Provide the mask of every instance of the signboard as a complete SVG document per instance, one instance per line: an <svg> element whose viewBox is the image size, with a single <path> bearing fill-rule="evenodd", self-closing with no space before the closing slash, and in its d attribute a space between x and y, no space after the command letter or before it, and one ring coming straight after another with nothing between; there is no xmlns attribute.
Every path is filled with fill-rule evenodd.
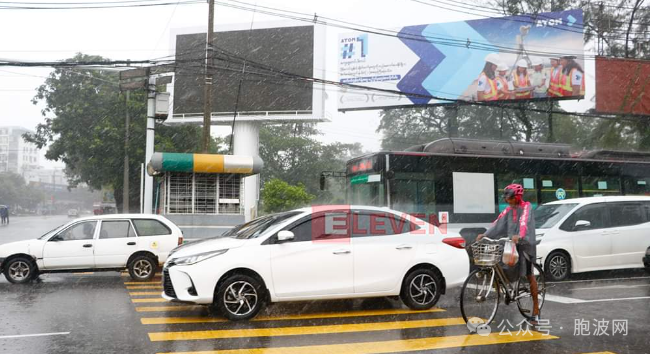
<svg viewBox="0 0 650 354"><path fill-rule="evenodd" d="M409 26L399 29L397 37L356 31L339 36L338 51L340 82L378 89L374 91L352 87L343 88L339 97L339 110L370 109L389 107L442 104L455 100L477 101L546 99L550 98L582 98L584 94L582 10L567 11L474 20L460 22ZM561 77L560 61L565 65L568 89L563 90L551 89L551 77L557 85ZM551 57L576 56L572 58L551 61Z"/></svg>
<svg viewBox="0 0 650 354"><path fill-rule="evenodd" d="M642 60L597 57L596 60L596 111L600 113L610 113L617 114L621 113L639 115L650 115L650 61Z"/></svg>
<svg viewBox="0 0 650 354"><path fill-rule="evenodd" d="M295 76L311 78L322 76L316 67L323 68L321 50L315 46L315 39L322 35L314 26L300 26L265 28L250 28L250 23L245 30L216 30L214 37L214 46L212 104L213 120L223 116L223 120L232 122L233 112L237 111L241 114L250 117L256 114L268 118L275 115L322 114L322 87L308 80L303 80ZM175 69L173 104L175 118L203 117L205 46L206 33L186 33L175 35L175 48L177 65Z"/></svg>

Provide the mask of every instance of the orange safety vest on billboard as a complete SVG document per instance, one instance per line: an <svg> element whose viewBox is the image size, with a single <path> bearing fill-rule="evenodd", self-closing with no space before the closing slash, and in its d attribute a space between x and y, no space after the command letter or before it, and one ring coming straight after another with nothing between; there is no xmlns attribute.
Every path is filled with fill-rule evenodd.
<svg viewBox="0 0 650 354"><path fill-rule="evenodd" d="M549 85L548 91L548 95L552 97L560 97L562 96L561 92L560 83L562 75L562 69L559 65L556 69L552 70ZM552 73L557 72L555 75Z"/></svg>
<svg viewBox="0 0 650 354"><path fill-rule="evenodd" d="M578 96L578 94L573 93L573 86L572 79L574 71L579 69L574 68L567 76L563 72L561 76L560 86L560 90L561 96ZM585 83L584 72L583 74L581 84L580 96L584 96L585 92Z"/></svg>
<svg viewBox="0 0 650 354"><path fill-rule="evenodd" d="M479 78L480 81L481 76L485 77L489 86L490 86L490 91L491 92L487 93L484 92L483 97L483 101L488 101L497 100L498 98L498 93L496 84L495 80L490 79L485 73L481 73L481 75Z"/></svg>
<svg viewBox="0 0 650 354"><path fill-rule="evenodd" d="M525 75L523 82L520 82L520 76L517 72L514 77L514 87L517 88L521 88L528 87L532 86L528 74ZM517 99L523 99L532 98L532 94L530 90L525 92L515 92L515 95Z"/></svg>
<svg viewBox="0 0 650 354"><path fill-rule="evenodd" d="M499 100L505 100L511 98L508 96L510 96L508 92L508 83L505 77L500 77L500 76L495 78L496 83L501 83L502 87L502 89L498 90L498 96L497 96ZM498 84L497 87L498 89Z"/></svg>

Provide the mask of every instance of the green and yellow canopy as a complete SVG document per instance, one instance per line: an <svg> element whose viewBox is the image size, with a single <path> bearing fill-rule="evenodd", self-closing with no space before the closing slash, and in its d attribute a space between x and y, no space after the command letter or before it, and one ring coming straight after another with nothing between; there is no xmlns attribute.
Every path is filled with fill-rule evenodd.
<svg viewBox="0 0 650 354"><path fill-rule="evenodd" d="M199 154L167 153L154 153L146 169L150 175L159 175L165 172L209 173L229 173L246 174L250 175L259 173L263 167L263 161L257 156L228 155L210 154Z"/></svg>

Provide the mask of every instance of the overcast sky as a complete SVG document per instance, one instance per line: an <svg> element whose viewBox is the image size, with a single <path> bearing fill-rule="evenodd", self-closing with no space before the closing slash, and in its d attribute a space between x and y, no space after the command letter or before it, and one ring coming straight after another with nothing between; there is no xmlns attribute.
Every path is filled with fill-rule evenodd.
<svg viewBox="0 0 650 354"><path fill-rule="evenodd" d="M127 59L135 60L160 58L171 54L172 32L189 27L207 28L208 2L201 4L119 9L63 10L0 10L3 15L0 24L0 60L49 61L66 59L78 52L100 55L114 60ZM252 4L302 12L380 28L398 28L410 25L467 20L479 17L433 7L409 0L329 0L315 1L293 0L244 0ZM40 85L51 70L46 68L30 68L0 67L0 126L13 125L32 129L43 120L40 112L42 107L31 103L36 88ZM337 88L327 87L326 113L332 122L319 124L320 130L325 134L321 139L326 142L359 142L368 150L377 150L380 145L380 137L375 131L379 122L379 111L349 112L344 114L336 111ZM245 24L274 21L287 21L280 18L224 7L216 5L215 25ZM338 35L350 31L333 27L326 27L326 41L323 45L326 53L326 80L338 80L337 72ZM593 61L587 61L586 66L588 85L587 98L594 92L590 89L593 73ZM563 105L567 109L583 109L587 102ZM218 133L226 133L222 128Z"/></svg>

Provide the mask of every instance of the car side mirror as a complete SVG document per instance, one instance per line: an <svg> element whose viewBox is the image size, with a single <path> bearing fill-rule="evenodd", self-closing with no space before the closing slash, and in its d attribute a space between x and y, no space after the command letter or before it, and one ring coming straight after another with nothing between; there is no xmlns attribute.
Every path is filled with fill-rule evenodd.
<svg viewBox="0 0 650 354"><path fill-rule="evenodd" d="M278 242L284 242L292 240L296 239L295 238L295 236L293 232L287 230L283 230L279 232L278 233L277 238L278 236Z"/></svg>
<svg viewBox="0 0 650 354"><path fill-rule="evenodd" d="M579 230L589 228L591 225L590 221L582 220L577 220L574 226L574 230Z"/></svg>
<svg viewBox="0 0 650 354"><path fill-rule="evenodd" d="M57 235L53 237L48 241L56 242L63 241L63 238L59 235Z"/></svg>

